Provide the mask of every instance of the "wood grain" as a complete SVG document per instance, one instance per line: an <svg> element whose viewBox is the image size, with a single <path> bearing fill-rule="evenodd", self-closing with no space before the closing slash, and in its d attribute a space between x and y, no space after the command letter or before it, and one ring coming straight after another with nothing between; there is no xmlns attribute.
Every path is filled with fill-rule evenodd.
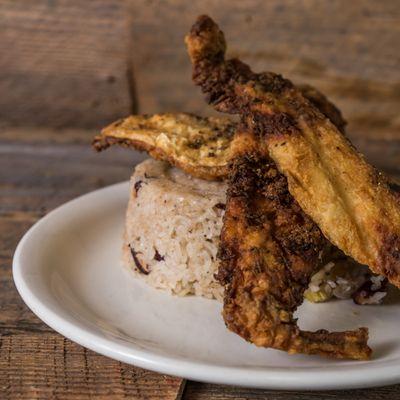
<svg viewBox="0 0 400 400"><path fill-rule="evenodd" d="M129 37L126 16L125 2L116 0L97 0L86 2L75 0L60 0L56 1L36 0L15 1L9 0L0 0L0 91L2 95L0 99L0 124L24 126L78 127L99 127L135 110L135 99L131 90L132 72L129 59Z"/></svg>
<svg viewBox="0 0 400 400"><path fill-rule="evenodd" d="M0 339L0 398L4 400L27 399L60 399L64 400L93 399L115 400L122 399L177 400L181 398L184 384L181 379L153 373L118 362L104 357L82 347L54 333L23 333L25 334L2 335Z"/></svg>
<svg viewBox="0 0 400 400"><path fill-rule="evenodd" d="M284 391L277 391L250 389L224 386L220 385L205 384L189 381L186 386L184 400L207 400L211 399L216 400L272 400L319 400L323 399L358 400L381 400L386 399L395 400L400 399L400 385L389 386L380 388L357 390L335 391L298 391L294 392Z"/></svg>
<svg viewBox="0 0 400 400"><path fill-rule="evenodd" d="M208 13L218 21L226 33L230 54L250 63L257 70L270 70L282 73L296 82L307 82L320 88L340 106L349 122L348 131L357 146L377 167L400 179L400 119L398 115L400 103L400 8L397 1L360 0L354 3L344 0L321 1L261 0L222 1L204 0L95 0L88 2L73 0L27 0L23 2L0 0L0 205L0 399L176 399L318 399L323 398L357 400L400 399L400 386L349 391L307 392L266 391L189 382L183 392L183 380L163 376L119 363L91 352L61 337L44 324L24 305L13 284L11 270L12 256L17 243L25 231L42 216L64 202L91 190L128 179L133 165L144 157L132 151L114 148L100 154L93 153L89 146L94 129L140 108L141 112L185 111L212 114L190 79L190 67L182 39L198 14Z"/></svg>
<svg viewBox="0 0 400 400"><path fill-rule="evenodd" d="M136 92L142 112L185 111L210 113L199 92L191 83L190 68L183 43L183 37L198 14L207 12L220 23L228 38L230 53L247 61L257 70L265 69L280 72L297 82L309 82L328 94L343 110L349 122L349 131L353 137L384 138L399 137L400 80L398 70L400 63L399 39L400 35L400 9L395 1L364 0L356 2L341 0L322 2L318 0L289 1L273 0L266 2L254 0L230 1L195 0L188 2L184 0L132 0L128 1L100 0L81 2L74 0L16 2L9 0L0 0L0 88L2 95L0 102L0 124L27 126L99 127L112 120L136 110Z"/></svg>
<svg viewBox="0 0 400 400"><path fill-rule="evenodd" d="M315 0L291 1L271 0L266 2L253 0L231 1L191 0L158 1L141 0L131 2L131 25L134 53L133 62L141 112L188 111L209 114L210 110L204 102L199 90L194 87L190 80L191 70L183 43L183 38L198 14L206 13L215 18L225 32L228 42L228 52L248 62L256 71L267 70L278 72L295 81L314 85L325 93L339 105L349 123L348 131L353 138L400 138L400 119L398 115L400 104L400 8L397 1L381 1L367 0L351 2L344 0L323 1Z"/></svg>

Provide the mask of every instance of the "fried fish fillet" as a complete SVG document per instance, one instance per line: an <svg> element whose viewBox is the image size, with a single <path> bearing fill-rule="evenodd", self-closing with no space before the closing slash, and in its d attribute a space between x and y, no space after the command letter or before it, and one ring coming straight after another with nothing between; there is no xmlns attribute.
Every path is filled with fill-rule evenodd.
<svg viewBox="0 0 400 400"><path fill-rule="evenodd" d="M93 141L93 146L97 151L101 151L115 144L147 152L155 159L166 161L180 168L186 172L196 177L209 180L217 180L224 179L227 175L227 165L230 158L231 144L236 123L226 118L201 117L185 113L167 113L151 115L134 115L114 122L102 130L101 134L96 136ZM340 130L344 130L346 123L338 109L320 92L311 86L304 84L301 88L303 95L319 108Z"/></svg>
<svg viewBox="0 0 400 400"><path fill-rule="evenodd" d="M275 163L258 152L258 145L252 133L242 130L235 135L234 144L234 157L231 161L226 210L221 238L219 254L221 262L217 278L225 287L223 317L228 328L245 339L259 346L269 347L293 353L316 354L335 358L368 359L372 351L367 345L368 331L365 327L352 331L332 333L324 330L313 332L299 330L293 313L303 300L303 295L313 273L318 269L322 254L328 243L317 226L301 209L288 190L286 178L277 170Z"/></svg>
<svg viewBox="0 0 400 400"><path fill-rule="evenodd" d="M231 165L229 169L229 186L219 254L221 261L218 278L225 287L224 309L223 314L227 327L247 340L260 346L269 347L293 353L318 354L338 358L368 359L372 350L367 346L368 330L363 328L353 331L331 333L324 330L313 332L301 331L292 315L303 300L303 294L311 276L318 266L318 260L327 243L320 230L303 211L288 191L287 179L283 176L260 144L260 141L244 120L233 141L231 152ZM187 38L188 47L194 66L195 81L209 60L198 62L192 53L198 49L195 35L203 35L201 30L196 24ZM208 82L206 77L201 83L206 92L222 79L228 79L222 73L217 82ZM216 42L205 41L205 49L212 49Z"/></svg>
<svg viewBox="0 0 400 400"><path fill-rule="evenodd" d="M194 176L202 179L215 180L221 179L227 175L227 165L230 155L229 150L236 124L228 119L210 117L206 118L183 113L176 114L136 115L115 122L103 129L100 135L96 136L93 141L93 145L96 150L100 151L114 144L130 147L147 152L155 159L167 161Z"/></svg>
<svg viewBox="0 0 400 400"><path fill-rule="evenodd" d="M255 74L247 65L236 59L225 60L226 45L224 35L210 17L204 16L198 18L186 40L193 67L193 79L207 95L208 101L218 111L240 115L243 121L259 140L260 152L265 156L269 155L276 163L279 170L287 177L289 190L301 207L317 224L328 239L345 253L360 263L368 265L375 273L385 275L395 286L400 286L400 203L397 196L391 189L385 177L366 162L364 158L334 124L288 80L279 75L270 72Z"/></svg>

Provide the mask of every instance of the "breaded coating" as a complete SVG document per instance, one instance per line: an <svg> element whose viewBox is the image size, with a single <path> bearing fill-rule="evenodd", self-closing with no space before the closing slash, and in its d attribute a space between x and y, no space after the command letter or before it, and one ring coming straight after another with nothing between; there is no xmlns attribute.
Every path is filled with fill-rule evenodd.
<svg viewBox="0 0 400 400"><path fill-rule="evenodd" d="M400 286L400 204L397 196L391 189L385 177L371 166L334 124L288 80L277 74L270 72L255 74L247 65L236 59L225 60L226 45L224 35L210 17L204 16L198 18L186 40L193 67L193 79L207 95L207 100L218 111L240 115L243 122L258 139L260 153L273 159L279 170L287 177L289 190L306 214L310 216L331 242L358 262L369 266L373 272L384 275L396 286Z"/></svg>
<svg viewBox="0 0 400 400"><path fill-rule="evenodd" d="M241 128L235 136L233 145L234 156L231 162L226 207L220 245L219 255L221 262L217 278L225 287L223 317L228 328L245 339L259 346L268 347L294 353L316 354L335 358L366 359L370 358L371 350L367 345L368 331L365 327L352 331L330 333L325 330L310 332L300 330L293 315L298 306L303 302L303 296L311 277L319 268L322 255L328 244L318 227L303 211L288 191L286 178L280 173L272 160L259 153L257 141L253 134Z"/></svg>
<svg viewBox="0 0 400 400"><path fill-rule="evenodd" d="M236 128L236 123L226 118L202 117L185 113L164 113L166 114L143 115L135 115L116 121L103 129L100 135L95 136L92 145L97 151L101 151L113 145L117 145L147 152L155 159L166 161L175 166L196 177L209 180L217 180L224 179L228 174L227 165L231 155L231 145L234 132ZM339 129L343 130L346 124L339 110L321 93L310 85L302 85L301 89L304 96L317 106Z"/></svg>
<svg viewBox="0 0 400 400"><path fill-rule="evenodd" d="M100 135L96 136L93 141L93 147L98 151L104 150L111 145L116 144L147 152L154 158L158 160L167 161L173 165L196 177L209 180L218 180L224 178L227 173L227 165L230 155L230 146L236 124L228 119L211 117L206 118L184 113L171 114L142 115L135 115L115 122L103 129Z"/></svg>
<svg viewBox="0 0 400 400"><path fill-rule="evenodd" d="M243 122L236 134L232 145L226 213L224 219L219 255L222 260L217 278L226 286L223 314L227 327L247 340L259 346L270 347L294 353L317 354L336 358L369 359L372 350L367 346L368 330L363 328L353 331L331 333L324 330L313 332L300 331L292 314L303 301L303 294L312 275L318 267L318 262L327 243L318 227L303 211L289 192L286 178L279 171L262 144L259 135L255 134L247 119L243 117ZM230 103L227 94L217 89L228 85L232 78L229 66L214 73L215 64L225 66L224 57L225 47L223 37L215 24L208 17L201 17L186 40L194 69L193 78L208 95L212 104L222 105L218 110L240 113L240 103ZM206 58L201 55L209 50L214 56ZM236 101L234 90L229 96ZM244 68L244 75L252 73ZM237 79L242 80L239 73ZM322 102L327 100L321 96Z"/></svg>

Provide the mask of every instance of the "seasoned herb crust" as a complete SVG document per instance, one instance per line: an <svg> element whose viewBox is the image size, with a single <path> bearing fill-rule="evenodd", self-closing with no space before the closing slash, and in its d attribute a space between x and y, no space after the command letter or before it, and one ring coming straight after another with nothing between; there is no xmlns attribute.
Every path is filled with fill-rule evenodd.
<svg viewBox="0 0 400 400"><path fill-rule="evenodd" d="M236 130L236 123L226 118L202 117L184 113L168 114L140 115L131 116L116 121L102 130L101 134L95 137L92 144L96 151L102 151L113 145L119 145L123 147L131 148L149 153L153 158L171 163L188 173L196 177L209 180L220 180L225 178L228 172L227 164L231 154L231 148L234 131ZM342 130L346 124L340 112L326 97L313 87L304 84L301 88L303 95L319 108L324 114Z"/></svg>
<svg viewBox="0 0 400 400"><path fill-rule="evenodd" d="M328 239L345 253L360 263L368 265L372 271L387 276L390 282L400 287L400 204L397 196L391 189L385 177L371 166L342 133L343 125L335 123L335 117L327 118L323 110L318 108L318 101L310 101L299 88L283 77L271 72L254 74L247 65L236 59L224 60L226 46L224 36L216 24L208 16L200 16L186 39L189 54L193 64L193 78L207 96L207 100L216 110L240 115L242 121L258 139L261 153L269 156L275 161L280 172L287 177L289 190L301 207L314 221Z"/></svg>
<svg viewBox="0 0 400 400"><path fill-rule="evenodd" d="M284 100L295 88L292 83L273 73L255 74L244 64L237 60L224 61L226 45L223 34L209 17L201 16L196 22L186 40L193 67L193 79L207 95L207 99L218 111L239 114L242 121L233 140L229 173L229 188L219 255L222 263L217 277L225 287L225 294L223 315L227 327L247 340L259 346L271 347L293 353L317 354L337 358L368 359L372 350L367 346L368 330L363 328L352 331L330 333L324 330L313 332L300 331L292 314L302 302L303 293L327 243L319 228L304 212L289 192L288 181L270 158L266 137L285 138L278 145L284 148L286 138L295 138L301 134L301 127L293 114L286 109ZM300 94L301 98L290 97L291 108L302 114L308 110L308 119L315 125L328 118L321 112ZM332 119L341 118L339 111ZM322 95L319 99L323 103L325 99ZM338 122L342 130L345 125ZM327 114L333 111L328 107Z"/></svg>
<svg viewBox="0 0 400 400"><path fill-rule="evenodd" d="M216 180L223 179L227 174L226 168L230 154L230 145L236 124L226 118L200 117L190 114L181 113L169 114L141 115L136 115L117 121L102 130L100 135L96 136L93 141L93 146L98 152L116 144L148 152L153 158L168 162L182 169L193 176L210 180Z"/></svg>
<svg viewBox="0 0 400 400"><path fill-rule="evenodd" d="M318 227L303 211L289 192L286 178L278 170L274 162L257 151L257 138L243 127L236 134L233 147L236 151L230 165L226 209L221 237L219 256L221 262L217 278L225 287L223 315L227 327L245 339L259 346L270 347L292 353L317 354L337 358L368 359L372 350L367 346L368 330L363 328L353 331L331 333L323 330L309 332L300 330L292 314L302 302L305 289L307 288L311 277L319 267L323 252L330 246Z"/></svg>

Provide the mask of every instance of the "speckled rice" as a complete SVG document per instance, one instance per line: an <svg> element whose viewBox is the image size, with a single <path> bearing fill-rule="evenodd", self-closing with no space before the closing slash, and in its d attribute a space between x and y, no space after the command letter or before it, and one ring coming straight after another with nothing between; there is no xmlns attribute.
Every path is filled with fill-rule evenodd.
<svg viewBox="0 0 400 400"><path fill-rule="evenodd" d="M130 198L127 211L123 262L139 277L155 288L159 288L181 296L192 294L203 297L222 299L223 288L215 281L213 276L217 269L216 255L222 223L222 207L225 203L226 184L219 182L210 182L194 178L165 163L149 159L138 165L131 178L130 189ZM133 261L129 246L136 252L138 261L150 271L148 276L140 272ZM159 261L155 259L157 252L164 259Z"/></svg>
<svg viewBox="0 0 400 400"><path fill-rule="evenodd" d="M123 249L123 262L138 277L154 287L181 296L192 294L222 300L223 288L213 279L218 267L216 256L222 224L223 209L226 199L226 184L222 182L210 182L194 178L163 162L148 159L136 167L130 181L130 197L126 216L125 237ZM312 277L309 289L304 293L307 299L314 302L326 301L333 297L345 299L350 297L365 280L367 275L367 268L350 262L344 267L338 263L330 262ZM146 275L138 269L132 257L131 248L134 252L143 269L150 272ZM376 299L371 297L371 302L379 303L386 294L379 292Z"/></svg>

